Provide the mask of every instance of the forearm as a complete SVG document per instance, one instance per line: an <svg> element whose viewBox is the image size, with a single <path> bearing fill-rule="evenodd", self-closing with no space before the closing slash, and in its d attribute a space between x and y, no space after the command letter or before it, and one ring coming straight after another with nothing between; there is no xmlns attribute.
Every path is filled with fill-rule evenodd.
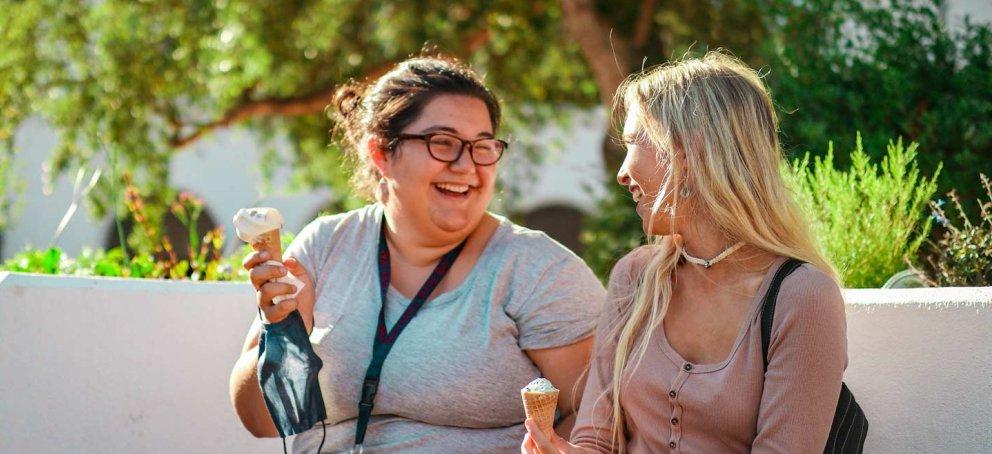
<svg viewBox="0 0 992 454"><path fill-rule="evenodd" d="M258 347L256 346L243 353L234 367L230 381L230 395L233 407L245 428L256 437L279 437L278 432L266 407L257 376L258 352Z"/></svg>

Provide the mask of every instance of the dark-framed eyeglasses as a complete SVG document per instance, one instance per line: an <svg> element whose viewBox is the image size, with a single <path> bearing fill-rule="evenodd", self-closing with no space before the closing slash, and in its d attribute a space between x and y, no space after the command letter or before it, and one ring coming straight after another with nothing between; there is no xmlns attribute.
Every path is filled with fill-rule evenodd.
<svg viewBox="0 0 992 454"><path fill-rule="evenodd" d="M390 143L390 148L394 149L402 140L422 140L426 143L429 154L436 160L447 163L457 162L467 146L471 160L477 165L484 166L492 165L498 162L508 146L506 141L493 138L484 138L468 141L447 133L439 133L415 134L401 134Z"/></svg>

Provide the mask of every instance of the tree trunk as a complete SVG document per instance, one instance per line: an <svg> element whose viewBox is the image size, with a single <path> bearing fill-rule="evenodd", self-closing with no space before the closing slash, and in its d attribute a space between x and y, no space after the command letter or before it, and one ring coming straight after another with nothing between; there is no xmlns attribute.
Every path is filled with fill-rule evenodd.
<svg viewBox="0 0 992 454"><path fill-rule="evenodd" d="M629 74L631 69L632 46L598 15L593 0L562 0L563 19L568 37L578 44L592 72L598 87L602 104L607 110L607 129L613 124L612 111L616 90ZM657 7L657 0L644 0L641 5L641 17L646 19L639 20L636 27L634 48L642 47L649 36L654 11ZM608 173L615 173L622 163L624 155L622 149L613 138L608 130L602 146L603 159Z"/></svg>

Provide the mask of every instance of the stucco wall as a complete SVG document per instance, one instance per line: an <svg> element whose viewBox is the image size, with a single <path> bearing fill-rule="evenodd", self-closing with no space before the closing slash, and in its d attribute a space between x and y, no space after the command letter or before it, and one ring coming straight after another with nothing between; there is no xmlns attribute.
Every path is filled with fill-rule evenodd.
<svg viewBox="0 0 992 454"><path fill-rule="evenodd" d="M247 284L217 283L200 284L136 280L66 278L0 273L0 453L208 452L271 453L281 451L278 440L255 440L242 429L230 407L227 392L228 377L253 314L251 291ZM847 290L848 308L849 366L846 380L872 420L867 452L992 452L992 288L970 289L945 289Z"/></svg>

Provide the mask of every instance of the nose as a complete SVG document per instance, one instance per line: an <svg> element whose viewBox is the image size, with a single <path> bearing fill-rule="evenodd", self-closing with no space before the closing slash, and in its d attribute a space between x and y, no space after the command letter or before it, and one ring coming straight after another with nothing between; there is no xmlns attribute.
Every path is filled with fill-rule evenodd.
<svg viewBox="0 0 992 454"><path fill-rule="evenodd" d="M470 145L469 143L463 144L462 152L457 160L450 163L449 168L453 171L461 173L472 173L476 170L475 166L476 166L472 159Z"/></svg>
<svg viewBox="0 0 992 454"><path fill-rule="evenodd" d="M631 180L627 166L628 164L626 158L617 173L616 180L619 185L626 187L630 185Z"/></svg>

